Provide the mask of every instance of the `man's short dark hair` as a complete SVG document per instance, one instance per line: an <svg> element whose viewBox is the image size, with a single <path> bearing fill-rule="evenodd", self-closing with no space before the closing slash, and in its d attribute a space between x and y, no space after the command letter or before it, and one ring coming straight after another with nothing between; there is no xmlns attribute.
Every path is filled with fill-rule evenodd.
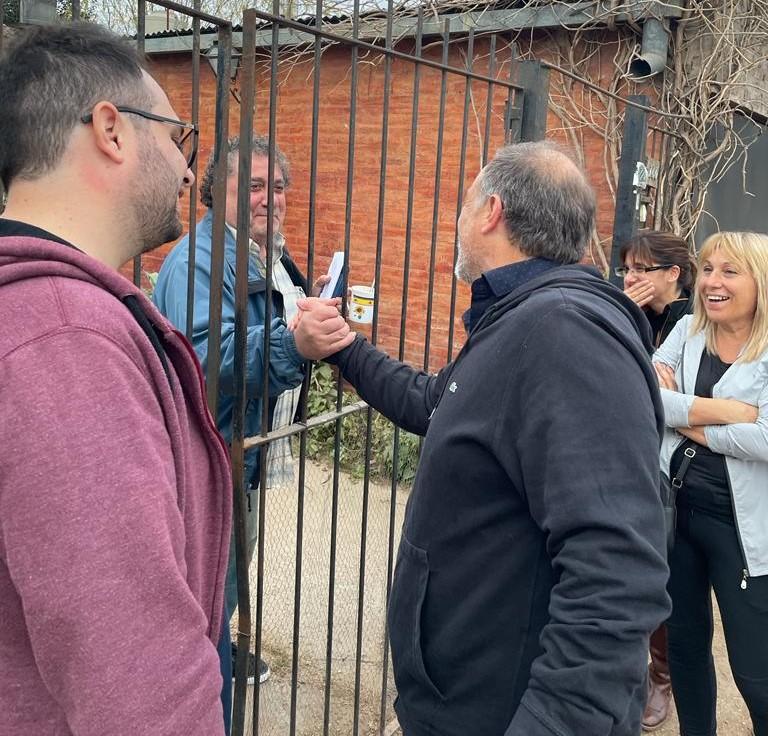
<svg viewBox="0 0 768 736"><path fill-rule="evenodd" d="M480 190L486 197L495 194L502 200L506 226L511 239L522 252L531 257L541 257L565 264L578 262L584 254L595 223L596 202L594 193L583 172L564 150L550 142L541 141L507 146L499 150L480 174Z"/></svg>
<svg viewBox="0 0 768 736"><path fill-rule="evenodd" d="M212 194L214 170L214 151L212 151L208 159L200 184L200 198L202 203L209 208L213 206L213 198ZM236 169L240 145L240 136L235 136L228 139L227 144L227 176L231 175ZM288 159L279 147L275 144L274 148L275 156L275 162L279 167L282 174L284 186L288 187L290 183L290 165ZM269 157L269 140L267 136L254 134L251 147L252 157L257 156Z"/></svg>
<svg viewBox="0 0 768 736"><path fill-rule="evenodd" d="M100 26L87 23L75 23L70 25L37 26L18 33L0 59L0 179L6 190L15 178L32 180L49 172L59 163L74 128L79 125L81 116L101 100L147 109L151 106L151 97L142 80L142 67L137 53L128 43Z"/></svg>

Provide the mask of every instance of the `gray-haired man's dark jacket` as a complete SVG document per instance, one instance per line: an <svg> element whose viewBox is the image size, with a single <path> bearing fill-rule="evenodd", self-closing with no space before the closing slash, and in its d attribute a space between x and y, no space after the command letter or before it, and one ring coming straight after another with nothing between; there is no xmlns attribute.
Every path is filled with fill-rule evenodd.
<svg viewBox="0 0 768 736"><path fill-rule="evenodd" d="M648 637L669 614L662 508L660 503L658 454L662 415L656 379L650 363L650 332L640 309L592 270L578 266L556 266L518 286L484 311L456 360L434 377L392 360L360 338L333 359L364 399L405 429L426 435L420 465L408 504L390 602L389 627L398 697L395 708L406 736L638 736L644 702Z"/></svg>

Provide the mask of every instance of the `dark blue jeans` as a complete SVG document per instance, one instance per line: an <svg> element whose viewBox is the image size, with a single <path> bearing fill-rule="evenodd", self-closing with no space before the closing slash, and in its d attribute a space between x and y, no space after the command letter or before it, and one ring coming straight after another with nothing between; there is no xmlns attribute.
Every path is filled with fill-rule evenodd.
<svg viewBox="0 0 768 736"><path fill-rule="evenodd" d="M220 670L222 675L223 681L221 696L223 710L225 731L226 736L230 736L231 728L232 700L232 676L231 643L229 627L229 613L225 602L221 633L217 650L219 655L220 663Z"/></svg>
<svg viewBox="0 0 768 736"><path fill-rule="evenodd" d="M673 606L672 614L667 624L670 673L682 736L713 736L717 733L716 714L716 680L712 654L713 620L711 592L714 588L721 616L731 670L736 684L750 712L755 736L768 736L768 576L747 579L745 588L741 589L743 561L735 526L728 520L680 506L678 510L678 525L674 549L670 554L670 578L668 586Z"/></svg>

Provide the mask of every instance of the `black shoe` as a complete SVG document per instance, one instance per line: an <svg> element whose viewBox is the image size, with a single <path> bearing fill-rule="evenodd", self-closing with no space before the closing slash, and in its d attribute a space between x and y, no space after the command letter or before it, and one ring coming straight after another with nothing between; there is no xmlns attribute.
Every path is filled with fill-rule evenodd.
<svg viewBox="0 0 768 736"><path fill-rule="evenodd" d="M257 659L255 655L249 651L247 662L247 683L251 685L255 684L256 673L258 670L259 682L263 683L271 676L271 671L267 663L262 659ZM234 679L234 668L237 652L237 645L232 642L232 653L233 681Z"/></svg>

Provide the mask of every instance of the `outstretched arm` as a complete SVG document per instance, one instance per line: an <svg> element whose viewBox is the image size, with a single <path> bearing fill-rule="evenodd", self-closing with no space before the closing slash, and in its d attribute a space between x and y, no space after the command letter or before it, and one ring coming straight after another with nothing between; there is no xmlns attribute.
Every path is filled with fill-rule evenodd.
<svg viewBox="0 0 768 736"><path fill-rule="evenodd" d="M338 365L344 377L365 401L401 428L419 435L426 434L432 413L438 401L450 372L450 365L444 368L435 376L393 359L367 342L362 336L358 335L350 346L326 359L330 363Z"/></svg>

